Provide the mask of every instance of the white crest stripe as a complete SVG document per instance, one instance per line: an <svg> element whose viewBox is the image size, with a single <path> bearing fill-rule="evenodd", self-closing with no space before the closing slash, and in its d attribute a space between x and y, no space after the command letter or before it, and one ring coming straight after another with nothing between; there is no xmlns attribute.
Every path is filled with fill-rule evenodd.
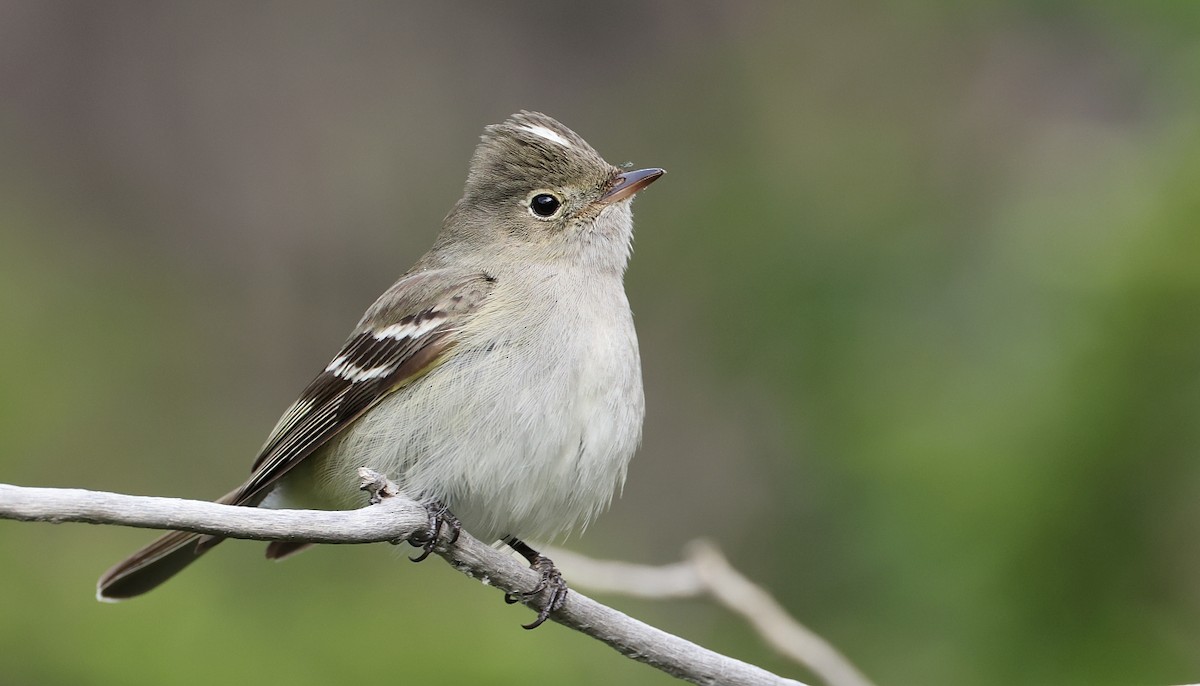
<svg viewBox="0 0 1200 686"><path fill-rule="evenodd" d="M570 142L564 136L553 130L544 126L538 125L523 124L521 128L542 138L566 147L572 147Z"/></svg>

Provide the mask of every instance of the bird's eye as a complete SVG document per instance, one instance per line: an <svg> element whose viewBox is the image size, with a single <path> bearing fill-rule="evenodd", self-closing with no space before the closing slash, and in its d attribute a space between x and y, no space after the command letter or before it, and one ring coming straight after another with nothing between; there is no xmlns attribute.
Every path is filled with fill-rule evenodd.
<svg viewBox="0 0 1200 686"><path fill-rule="evenodd" d="M552 194L548 193L540 193L535 195L530 199L529 206L531 212L536 216L540 218L549 218L555 215L559 210L562 204L559 198Z"/></svg>

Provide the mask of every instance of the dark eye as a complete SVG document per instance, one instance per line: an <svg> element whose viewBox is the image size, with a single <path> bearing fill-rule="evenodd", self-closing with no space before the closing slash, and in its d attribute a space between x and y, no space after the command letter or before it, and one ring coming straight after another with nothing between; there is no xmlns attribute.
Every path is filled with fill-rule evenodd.
<svg viewBox="0 0 1200 686"><path fill-rule="evenodd" d="M561 206L561 201L553 195L548 193L541 193L532 197L530 201L530 211L538 217L547 218L552 216L558 211Z"/></svg>

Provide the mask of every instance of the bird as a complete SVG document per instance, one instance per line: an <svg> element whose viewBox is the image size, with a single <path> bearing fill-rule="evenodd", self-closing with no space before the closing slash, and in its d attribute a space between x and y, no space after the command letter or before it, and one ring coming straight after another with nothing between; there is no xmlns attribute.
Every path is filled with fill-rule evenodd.
<svg viewBox="0 0 1200 686"><path fill-rule="evenodd" d="M525 628L538 627L565 603L568 587L553 562L525 540L551 540L587 526L623 486L628 465L640 442L645 408L638 340L623 283L632 248L634 195L665 174L661 167L629 171L606 162L580 135L545 114L524 110L485 128L471 159L463 194L447 214L432 247L369 307L342 347L282 415L254 460L249 478L217 502L240 506L346 509L361 505L357 469L366 466L387 476L430 509L434 529L418 559L428 556L443 525L513 548L540 574L535 590L505 599L530 601L539 616ZM143 594L168 580L224 539L209 535L171 531L108 569L97 582L97 598L112 602ZM267 546L266 557L279 560L303 549L308 544L276 541Z"/></svg>

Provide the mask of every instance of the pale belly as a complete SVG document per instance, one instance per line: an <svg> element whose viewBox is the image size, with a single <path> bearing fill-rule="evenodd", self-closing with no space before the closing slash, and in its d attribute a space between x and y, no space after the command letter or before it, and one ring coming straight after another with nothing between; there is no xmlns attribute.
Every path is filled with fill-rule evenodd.
<svg viewBox="0 0 1200 686"><path fill-rule="evenodd" d="M580 527L606 507L623 482L628 463L639 443L644 407L637 347L631 324L615 329L567 328L572 334L552 341L529 337L503 345L465 347L416 383L391 395L282 483L283 494L289 504L340 508L361 506L365 498L357 488L357 468L365 465L389 475L412 497L438 499L447 505L470 533L486 541L509 535L546 541ZM542 356L530 355L530 350L553 351Z"/></svg>

